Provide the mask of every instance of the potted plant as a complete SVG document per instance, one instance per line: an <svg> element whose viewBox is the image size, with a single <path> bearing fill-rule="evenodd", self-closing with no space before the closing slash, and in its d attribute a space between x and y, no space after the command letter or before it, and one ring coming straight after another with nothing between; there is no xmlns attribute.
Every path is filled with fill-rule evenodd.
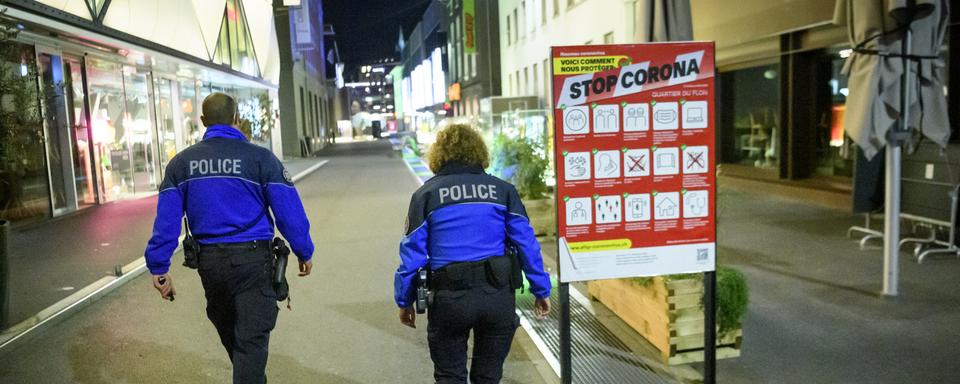
<svg viewBox="0 0 960 384"><path fill-rule="evenodd" d="M553 201L548 194L548 188L544 179L549 162L542 154L543 150L542 145L532 140L524 138L513 138L500 134L495 137L491 150L491 173L514 184L525 206L536 235L555 234L556 227Z"/></svg>
<svg viewBox="0 0 960 384"><path fill-rule="evenodd" d="M17 33L17 29L0 23L0 212L4 212L8 219L14 219L24 215L23 186L21 180L25 175L29 167L28 161L32 152L38 149L40 138L36 136L37 128L43 124L38 102L39 98L37 87L37 69L34 60L24 60L24 57L32 57L32 48L13 41Z"/></svg>
<svg viewBox="0 0 960 384"><path fill-rule="evenodd" d="M684 274L641 278L601 280L588 282L588 289L591 297L601 302L660 351L662 361L672 365L703 361L704 335L704 315L702 303L703 291L702 274ZM717 358L739 357L742 337L742 321L747 309L748 297L748 287L742 273L730 267L718 266L716 299L717 307Z"/></svg>

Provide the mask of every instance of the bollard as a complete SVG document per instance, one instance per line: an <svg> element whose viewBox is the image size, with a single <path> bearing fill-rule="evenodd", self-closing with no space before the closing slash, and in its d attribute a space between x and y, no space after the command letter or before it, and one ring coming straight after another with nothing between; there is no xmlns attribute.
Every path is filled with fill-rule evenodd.
<svg viewBox="0 0 960 384"><path fill-rule="evenodd" d="M8 252L8 242L10 222L6 220L0 219L0 330L6 329L8 325L9 307L9 294L8 289L9 275Z"/></svg>

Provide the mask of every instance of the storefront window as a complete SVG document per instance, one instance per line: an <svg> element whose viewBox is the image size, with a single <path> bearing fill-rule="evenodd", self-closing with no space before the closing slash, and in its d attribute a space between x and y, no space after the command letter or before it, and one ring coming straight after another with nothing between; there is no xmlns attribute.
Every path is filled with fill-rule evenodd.
<svg viewBox="0 0 960 384"><path fill-rule="evenodd" d="M259 76L259 66L253 50L253 45L250 33L247 26L245 12L241 2L234 0L227 0L225 12L221 24L217 45L214 51L214 62L229 65L233 69L252 76Z"/></svg>
<svg viewBox="0 0 960 384"><path fill-rule="evenodd" d="M33 47L10 41L0 41L0 216L6 219L15 221L47 215L49 211L49 190L43 140L43 124L39 101L37 78L38 73Z"/></svg>
<svg viewBox="0 0 960 384"><path fill-rule="evenodd" d="M855 145L845 134L843 122L845 109L846 98L848 94L847 77L842 71L846 56L850 54L850 50L833 49L828 51L821 59L821 68L831 71L827 86L829 93L829 103L820 108L829 108L820 111L816 126L816 141L815 154L817 163L815 171L815 175L852 177Z"/></svg>
<svg viewBox="0 0 960 384"><path fill-rule="evenodd" d="M203 131L200 127L199 118L199 104L197 100L197 91L196 82L192 80L182 80L179 82L180 90L180 103L183 134L184 136L184 141L187 146L197 143L202 139Z"/></svg>
<svg viewBox="0 0 960 384"><path fill-rule="evenodd" d="M724 150L721 158L723 162L740 164L762 168L778 169L780 160L779 145L780 130L779 123L779 65L773 64L720 73L722 98L720 103L721 111L721 140Z"/></svg>
<svg viewBox="0 0 960 384"><path fill-rule="evenodd" d="M83 74L82 59L78 57L65 57L64 61L67 79L66 89L68 106L67 110L73 136L74 156L73 174L79 207L89 206L96 202L94 167L92 157L90 137L91 132L88 128L87 110L85 104L85 95L82 78Z"/></svg>
<svg viewBox="0 0 960 384"><path fill-rule="evenodd" d="M152 138L146 76L138 73L132 68L123 68L118 64L100 59L90 59L87 66L94 145L95 159L100 168L102 177L100 188L104 201L132 198L155 192Z"/></svg>
<svg viewBox="0 0 960 384"><path fill-rule="evenodd" d="M227 93L235 97L238 103L238 111L241 122L244 125L242 131L248 134L251 142L266 148L270 148L271 142L270 132L273 124L272 113L272 106L267 90L246 88L229 90Z"/></svg>
<svg viewBox="0 0 960 384"><path fill-rule="evenodd" d="M40 86L45 128L45 139L51 197L50 199L54 216L76 208L76 204L72 181L72 168L70 135L66 112L65 97L65 82L62 59L58 54L40 53L38 57L38 69L40 76Z"/></svg>
<svg viewBox="0 0 960 384"><path fill-rule="evenodd" d="M110 201L117 200L125 190L127 175L130 169L130 158L122 130L124 108L123 103L123 85L119 65L111 62L95 59L90 59L87 66L88 86L90 97L91 123L93 132L94 150L94 159L100 170L101 178L100 191L104 201Z"/></svg>
<svg viewBox="0 0 960 384"><path fill-rule="evenodd" d="M159 181L155 161L154 128L151 122L154 121L150 104L148 85L149 72L131 67L124 67L124 85L126 110L123 123L125 136L128 141L132 163L132 190L129 191L133 196L155 192Z"/></svg>
<svg viewBox="0 0 960 384"><path fill-rule="evenodd" d="M201 87L201 100L215 92L220 92L232 96L237 102L238 112L242 126L238 128L249 137L250 142L266 148L271 148L271 132L275 124L274 116L276 109L267 90L254 88L232 88L210 83L204 83ZM302 107L308 107L312 103L308 101L300 103Z"/></svg>
<svg viewBox="0 0 960 384"><path fill-rule="evenodd" d="M159 137L161 170L165 169L166 165L177 153L176 136L176 132L174 122L173 95L173 91L172 87L174 83L168 79L160 77L155 77L155 95L158 133Z"/></svg>

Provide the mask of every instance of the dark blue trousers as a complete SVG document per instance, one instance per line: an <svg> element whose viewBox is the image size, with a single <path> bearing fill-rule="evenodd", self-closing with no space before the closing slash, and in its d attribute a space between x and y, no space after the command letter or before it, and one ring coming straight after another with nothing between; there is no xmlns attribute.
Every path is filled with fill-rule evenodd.
<svg viewBox="0 0 960 384"><path fill-rule="evenodd" d="M434 296L434 301L428 312L428 339L431 357L435 366L434 378L438 384L456 383L467 383L467 343L471 330L474 336L472 362L469 374L471 384L499 383L503 372L503 363L508 355L515 332L519 324L519 318L515 312L515 300L514 291L508 287L498 288L490 286L480 286L462 290L438 290Z"/></svg>
<svg viewBox="0 0 960 384"><path fill-rule="evenodd" d="M258 384L265 383L265 369L268 357L269 334L275 326L278 313L276 294L272 284L273 259L268 245L262 242L255 245L230 245L203 246L199 259L199 272L207 301L207 316L215 327L233 365L233 384L248 383Z"/></svg>

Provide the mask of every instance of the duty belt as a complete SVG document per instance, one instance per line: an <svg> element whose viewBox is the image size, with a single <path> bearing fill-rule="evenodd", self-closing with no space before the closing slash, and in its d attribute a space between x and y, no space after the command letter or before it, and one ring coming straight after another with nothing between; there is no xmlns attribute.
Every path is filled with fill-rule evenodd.
<svg viewBox="0 0 960 384"><path fill-rule="evenodd" d="M271 249L271 240L253 240L255 241L239 242L218 243L204 244L200 244L200 250L223 249Z"/></svg>
<svg viewBox="0 0 960 384"><path fill-rule="evenodd" d="M507 257L496 256L479 261L454 263L432 272L429 279L432 290L463 290L475 287L490 286L501 288L510 284L511 263Z"/></svg>

